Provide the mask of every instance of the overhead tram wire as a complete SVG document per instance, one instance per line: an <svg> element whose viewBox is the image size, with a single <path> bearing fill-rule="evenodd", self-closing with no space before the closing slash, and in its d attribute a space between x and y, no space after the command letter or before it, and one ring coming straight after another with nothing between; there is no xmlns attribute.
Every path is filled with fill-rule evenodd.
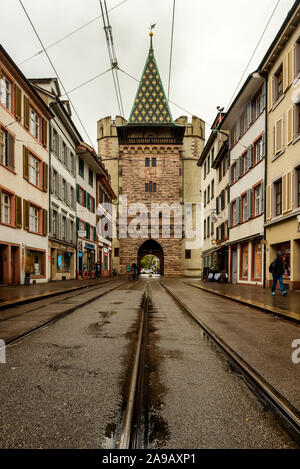
<svg viewBox="0 0 300 469"><path fill-rule="evenodd" d="M112 69L110 68L105 71L88 80L84 82L72 89L67 92L69 93L73 92L75 91L89 83L104 75ZM66 95L64 94L65 95L61 95L61 99L62 98Z"/></svg>
<svg viewBox="0 0 300 469"><path fill-rule="evenodd" d="M113 40L112 29L109 20L107 8L106 4L106 0L104 0L104 7L103 9L102 0L99 0L100 7L101 9L104 28L107 44L107 46L112 73L115 91L120 115L124 115L123 105L122 100L120 87L117 72L118 66L118 62L116 56ZM104 9L105 7L105 15L104 13Z"/></svg>
<svg viewBox="0 0 300 469"><path fill-rule="evenodd" d="M47 51L46 51L43 43L33 24L33 23L22 2L22 0L18 0L21 5L33 29L42 47L51 65L64 91L66 96L67 96L70 103L81 125L91 144L91 145L93 149L93 144L91 139L89 135L76 110L68 94L54 66L52 61L49 56Z"/></svg>
<svg viewBox="0 0 300 469"><path fill-rule="evenodd" d="M56 45L70 37L74 34L78 32L88 26L102 17L102 15L100 15L81 26L72 31L68 34L64 36L38 52L19 63L18 66L22 65L37 56ZM107 11L109 12L117 8L128 1L129 0L124 0Z"/></svg>
<svg viewBox="0 0 300 469"><path fill-rule="evenodd" d="M175 10L175 0L173 0L173 6L172 25L171 36L170 55L169 69L168 88L168 99L169 101L170 92L170 88L171 72L172 60L173 44L174 28Z"/></svg>
<svg viewBox="0 0 300 469"><path fill-rule="evenodd" d="M276 5L261 35L257 44L243 73L240 80L239 80L238 84L235 89L233 94L226 109L226 111L228 110L233 99L236 93L250 64L256 52L265 33L272 19L279 4L281 0L278 0Z"/></svg>

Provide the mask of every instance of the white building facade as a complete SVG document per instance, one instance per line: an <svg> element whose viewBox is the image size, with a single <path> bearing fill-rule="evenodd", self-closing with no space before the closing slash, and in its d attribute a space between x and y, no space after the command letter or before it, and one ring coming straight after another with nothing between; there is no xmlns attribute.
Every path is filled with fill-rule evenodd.
<svg viewBox="0 0 300 469"><path fill-rule="evenodd" d="M49 121L53 117L50 110L4 49L0 45L0 125L1 129L0 164L0 284L9 284L40 283L47 281L49 276L47 258L48 254L49 168Z"/></svg>
<svg viewBox="0 0 300 469"><path fill-rule="evenodd" d="M229 172L230 202L228 217L228 223L230 228L229 241L229 278L232 283L250 284L263 286L264 278L264 188L265 166L265 116L266 98L265 83L263 78L256 78L250 75L233 103L222 123L221 128L230 132L230 168Z"/></svg>

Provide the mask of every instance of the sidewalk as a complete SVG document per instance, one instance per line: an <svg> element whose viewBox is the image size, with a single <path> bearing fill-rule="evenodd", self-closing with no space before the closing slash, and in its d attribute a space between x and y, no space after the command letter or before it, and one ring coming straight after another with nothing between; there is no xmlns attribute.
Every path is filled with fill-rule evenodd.
<svg viewBox="0 0 300 469"><path fill-rule="evenodd" d="M26 285L6 286L0 287L0 310L9 307L21 304L25 302L33 301L62 293L103 283L116 279L116 277L105 277L99 280L71 280L52 282L38 284Z"/></svg>
<svg viewBox="0 0 300 469"><path fill-rule="evenodd" d="M253 285L228 284L213 282L207 282L196 280L191 280L185 279L184 283L198 288L239 302L258 309L277 315L286 319L292 320L300 323L300 292L291 291L285 296L281 296L280 290L276 290L276 295L272 296L270 289L258 287Z"/></svg>

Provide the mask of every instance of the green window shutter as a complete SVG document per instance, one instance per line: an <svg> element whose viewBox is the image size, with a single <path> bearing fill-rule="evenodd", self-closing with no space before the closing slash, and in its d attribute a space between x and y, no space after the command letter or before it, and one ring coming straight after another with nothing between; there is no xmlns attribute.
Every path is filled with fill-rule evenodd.
<svg viewBox="0 0 300 469"><path fill-rule="evenodd" d="M97 240L96 227L94 227L94 241L98 241Z"/></svg>
<svg viewBox="0 0 300 469"><path fill-rule="evenodd" d="M76 186L76 199L79 204L80 202L80 188L78 184Z"/></svg>
<svg viewBox="0 0 300 469"><path fill-rule="evenodd" d="M42 145L45 147L47 147L47 138L48 124L47 120L42 117Z"/></svg>
<svg viewBox="0 0 300 469"><path fill-rule="evenodd" d="M23 175L24 179L28 180L29 178L29 152L27 147L23 146Z"/></svg>
<svg viewBox="0 0 300 469"><path fill-rule="evenodd" d="M43 210L43 235L46 236L47 236L48 232L48 211L44 209Z"/></svg>
<svg viewBox="0 0 300 469"><path fill-rule="evenodd" d="M87 207L90 211L90 195L91 194L87 193Z"/></svg>
<svg viewBox="0 0 300 469"><path fill-rule="evenodd" d="M79 231L79 219L80 218L76 217L76 232Z"/></svg>
<svg viewBox="0 0 300 469"><path fill-rule="evenodd" d="M22 93L20 87L15 84L15 105L14 112L17 119L20 120L22 116L21 115L21 103Z"/></svg>
<svg viewBox="0 0 300 469"><path fill-rule="evenodd" d="M29 130L29 103L28 99L24 94L24 110L23 108L24 117L23 122L26 129Z"/></svg>
<svg viewBox="0 0 300 469"><path fill-rule="evenodd" d="M44 162L43 163L43 191L46 192L48 191L48 164Z"/></svg>
<svg viewBox="0 0 300 469"><path fill-rule="evenodd" d="M14 145L15 141L13 136L9 133L7 133L8 154L8 167L11 169L15 169L15 168L14 159L15 161L14 154Z"/></svg>
<svg viewBox="0 0 300 469"><path fill-rule="evenodd" d="M86 223L86 238L89 239L90 239L90 224L88 223Z"/></svg>
<svg viewBox="0 0 300 469"><path fill-rule="evenodd" d="M23 199L23 225L24 229L28 231L29 229L29 202L27 200Z"/></svg>
<svg viewBox="0 0 300 469"><path fill-rule="evenodd" d="M22 228L22 201L21 197L17 196L15 196L15 223L17 228Z"/></svg>
<svg viewBox="0 0 300 469"><path fill-rule="evenodd" d="M87 194L85 190L84 191L84 207L88 206L87 205Z"/></svg>

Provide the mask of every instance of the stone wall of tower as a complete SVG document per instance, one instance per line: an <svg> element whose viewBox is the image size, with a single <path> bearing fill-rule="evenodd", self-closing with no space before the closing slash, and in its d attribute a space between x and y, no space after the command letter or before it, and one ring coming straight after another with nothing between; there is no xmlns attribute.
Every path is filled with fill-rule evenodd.
<svg viewBox="0 0 300 469"><path fill-rule="evenodd" d="M204 147L205 137L205 124L203 120L195 116L192 117L191 122L188 122L187 116L182 116L175 121L175 123L186 127L183 143L182 161L183 181L183 196L182 200L184 204L201 204L202 200L201 187L201 167L197 166L197 163ZM191 248L187 245L188 241L185 237L182 241L182 275L190 277L196 277L201 276L202 271L201 266L201 248L191 249L191 258L186 260L186 249ZM193 210L193 228L196 229L196 211L194 205ZM200 220L201 228L204 220Z"/></svg>
<svg viewBox="0 0 300 469"><path fill-rule="evenodd" d="M167 203L171 205L175 202L181 205L181 192L182 178L180 174L181 162L181 146L175 145L149 145L140 145L120 146L120 170L122 174L122 182L120 182L120 189L123 196L127 196L128 207L133 203L139 202L144 204L150 214L152 203L162 204ZM147 234L143 233L142 237L137 239L125 238L120 237L120 273L126 273L126 265L131 265L133 261L137 261L138 250L142 243L150 238L156 240L161 246L164 252L164 274L167 276L181 276L181 239L175 238L173 233L174 225L171 216L171 236L169 239L163 238L163 231L162 225L156 236L151 236L150 226ZM156 193L145 192L145 184L151 181L156 183ZM156 166L145 167L145 158L156 158ZM134 217L128 219L128 225Z"/></svg>
<svg viewBox="0 0 300 469"><path fill-rule="evenodd" d="M117 116L114 121L111 116L108 116L99 120L97 123L97 131L98 155L102 160L111 177L111 184L114 191L117 196L119 195L119 145L116 126L125 125L127 121L123 117ZM114 237L112 243L112 269L118 272L120 267L120 258L115 256L115 248L120 248L119 242L118 238ZM115 203L117 208L118 200Z"/></svg>

